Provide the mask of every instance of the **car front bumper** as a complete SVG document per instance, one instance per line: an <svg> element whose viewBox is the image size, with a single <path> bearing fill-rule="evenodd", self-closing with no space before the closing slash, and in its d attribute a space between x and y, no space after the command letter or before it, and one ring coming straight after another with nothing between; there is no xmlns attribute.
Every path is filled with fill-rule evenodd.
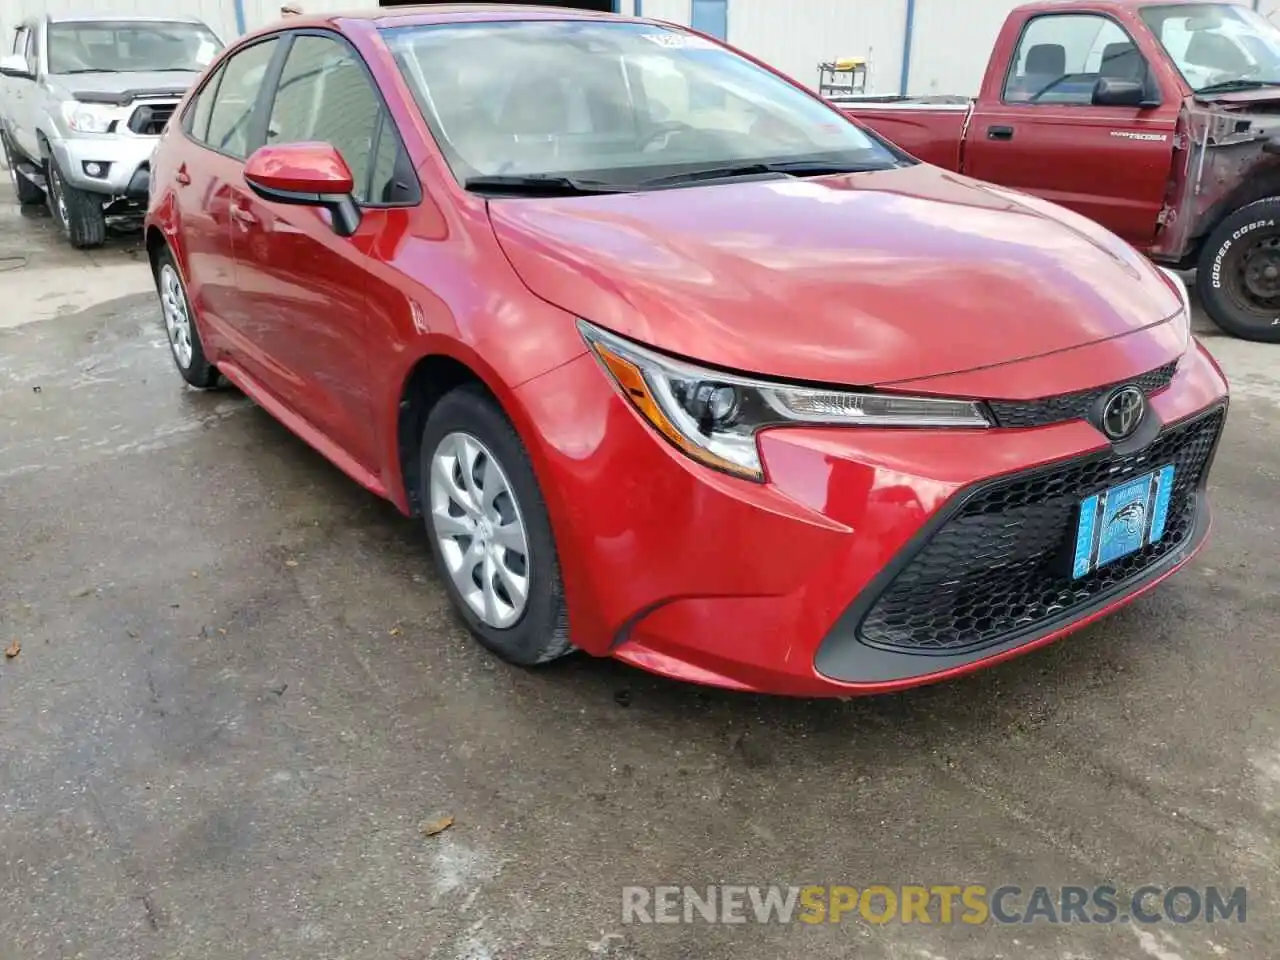
<svg viewBox="0 0 1280 960"><path fill-rule="evenodd" d="M56 139L51 142L52 151L66 182L72 187L110 197L144 201L148 197L151 158L159 138L127 135L90 136ZM95 163L102 169L98 175L89 173Z"/></svg>
<svg viewBox="0 0 1280 960"><path fill-rule="evenodd" d="M765 431L759 442L769 481L761 485L721 474L695 463L665 443L634 413L588 354L519 388L520 397L539 433L533 452L555 529L574 645L678 679L742 690L806 696L844 696L886 692L959 675L1045 644L1123 605L1181 567L1203 544L1211 520L1205 484L1226 410L1227 384L1209 354L1193 342L1168 387L1150 397L1150 412L1164 425L1156 442L1126 458L1115 453L1100 432L1081 419L1028 429L950 430L802 427ZM1184 486L1175 496L1166 535L1156 551L1107 567L1098 582L1051 581L1083 496L1160 465L1176 461ZM1018 594L1009 585L1034 574L1042 578Z"/></svg>

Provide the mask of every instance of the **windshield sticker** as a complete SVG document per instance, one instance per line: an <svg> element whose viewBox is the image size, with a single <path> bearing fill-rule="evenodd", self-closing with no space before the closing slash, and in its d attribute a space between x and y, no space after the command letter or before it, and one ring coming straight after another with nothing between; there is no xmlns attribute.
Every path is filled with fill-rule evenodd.
<svg viewBox="0 0 1280 960"><path fill-rule="evenodd" d="M660 46L676 49L712 49L715 45L701 37L672 31L664 31L640 35L644 38Z"/></svg>

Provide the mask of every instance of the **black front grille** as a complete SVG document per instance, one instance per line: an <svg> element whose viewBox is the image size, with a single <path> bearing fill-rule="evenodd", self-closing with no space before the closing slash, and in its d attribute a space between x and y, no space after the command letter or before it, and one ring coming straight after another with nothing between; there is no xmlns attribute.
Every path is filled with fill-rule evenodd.
<svg viewBox="0 0 1280 960"><path fill-rule="evenodd" d="M1036 427L1069 420L1085 418L1094 403L1117 387L1129 383L1136 385L1149 397L1167 387L1171 382L1176 370L1177 360L1138 377L1097 388L1029 401L989 401L988 405L1000 427Z"/></svg>
<svg viewBox="0 0 1280 960"><path fill-rule="evenodd" d="M164 104L149 104L138 107L129 118L128 126L131 131L140 135L160 135L176 109L177 104L168 103Z"/></svg>
<svg viewBox="0 0 1280 960"><path fill-rule="evenodd" d="M1140 575L1188 540L1195 528L1197 493L1225 419L1225 407L1165 430L1148 448L1137 454L1092 456L1045 470L998 480L969 495L873 601L858 628L859 639L872 646L916 654L954 654L986 648L1092 604L1111 590ZM1176 470L1164 536L1159 541L1076 580L1070 575L1080 501L1130 477L1139 476L1170 463Z"/></svg>

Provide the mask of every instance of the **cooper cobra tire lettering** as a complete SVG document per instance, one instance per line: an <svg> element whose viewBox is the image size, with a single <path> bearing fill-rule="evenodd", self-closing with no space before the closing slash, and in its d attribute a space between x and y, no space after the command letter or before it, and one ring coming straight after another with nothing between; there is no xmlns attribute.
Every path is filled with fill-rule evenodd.
<svg viewBox="0 0 1280 960"><path fill-rule="evenodd" d="M1273 219L1255 221L1239 228L1231 234L1230 238L1219 248L1214 258L1211 275L1212 286L1216 289L1222 289L1221 276L1222 263L1235 241L1252 231L1264 227L1274 227L1277 222Z"/></svg>

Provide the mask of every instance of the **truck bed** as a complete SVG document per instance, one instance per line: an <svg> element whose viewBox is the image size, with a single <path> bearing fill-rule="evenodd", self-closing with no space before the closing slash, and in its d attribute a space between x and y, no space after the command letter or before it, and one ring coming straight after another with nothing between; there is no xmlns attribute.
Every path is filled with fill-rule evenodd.
<svg viewBox="0 0 1280 960"><path fill-rule="evenodd" d="M852 118L890 140L920 160L951 170L960 171L961 146L973 105L972 98L955 96L901 97L897 96L865 97L830 97L833 103Z"/></svg>

